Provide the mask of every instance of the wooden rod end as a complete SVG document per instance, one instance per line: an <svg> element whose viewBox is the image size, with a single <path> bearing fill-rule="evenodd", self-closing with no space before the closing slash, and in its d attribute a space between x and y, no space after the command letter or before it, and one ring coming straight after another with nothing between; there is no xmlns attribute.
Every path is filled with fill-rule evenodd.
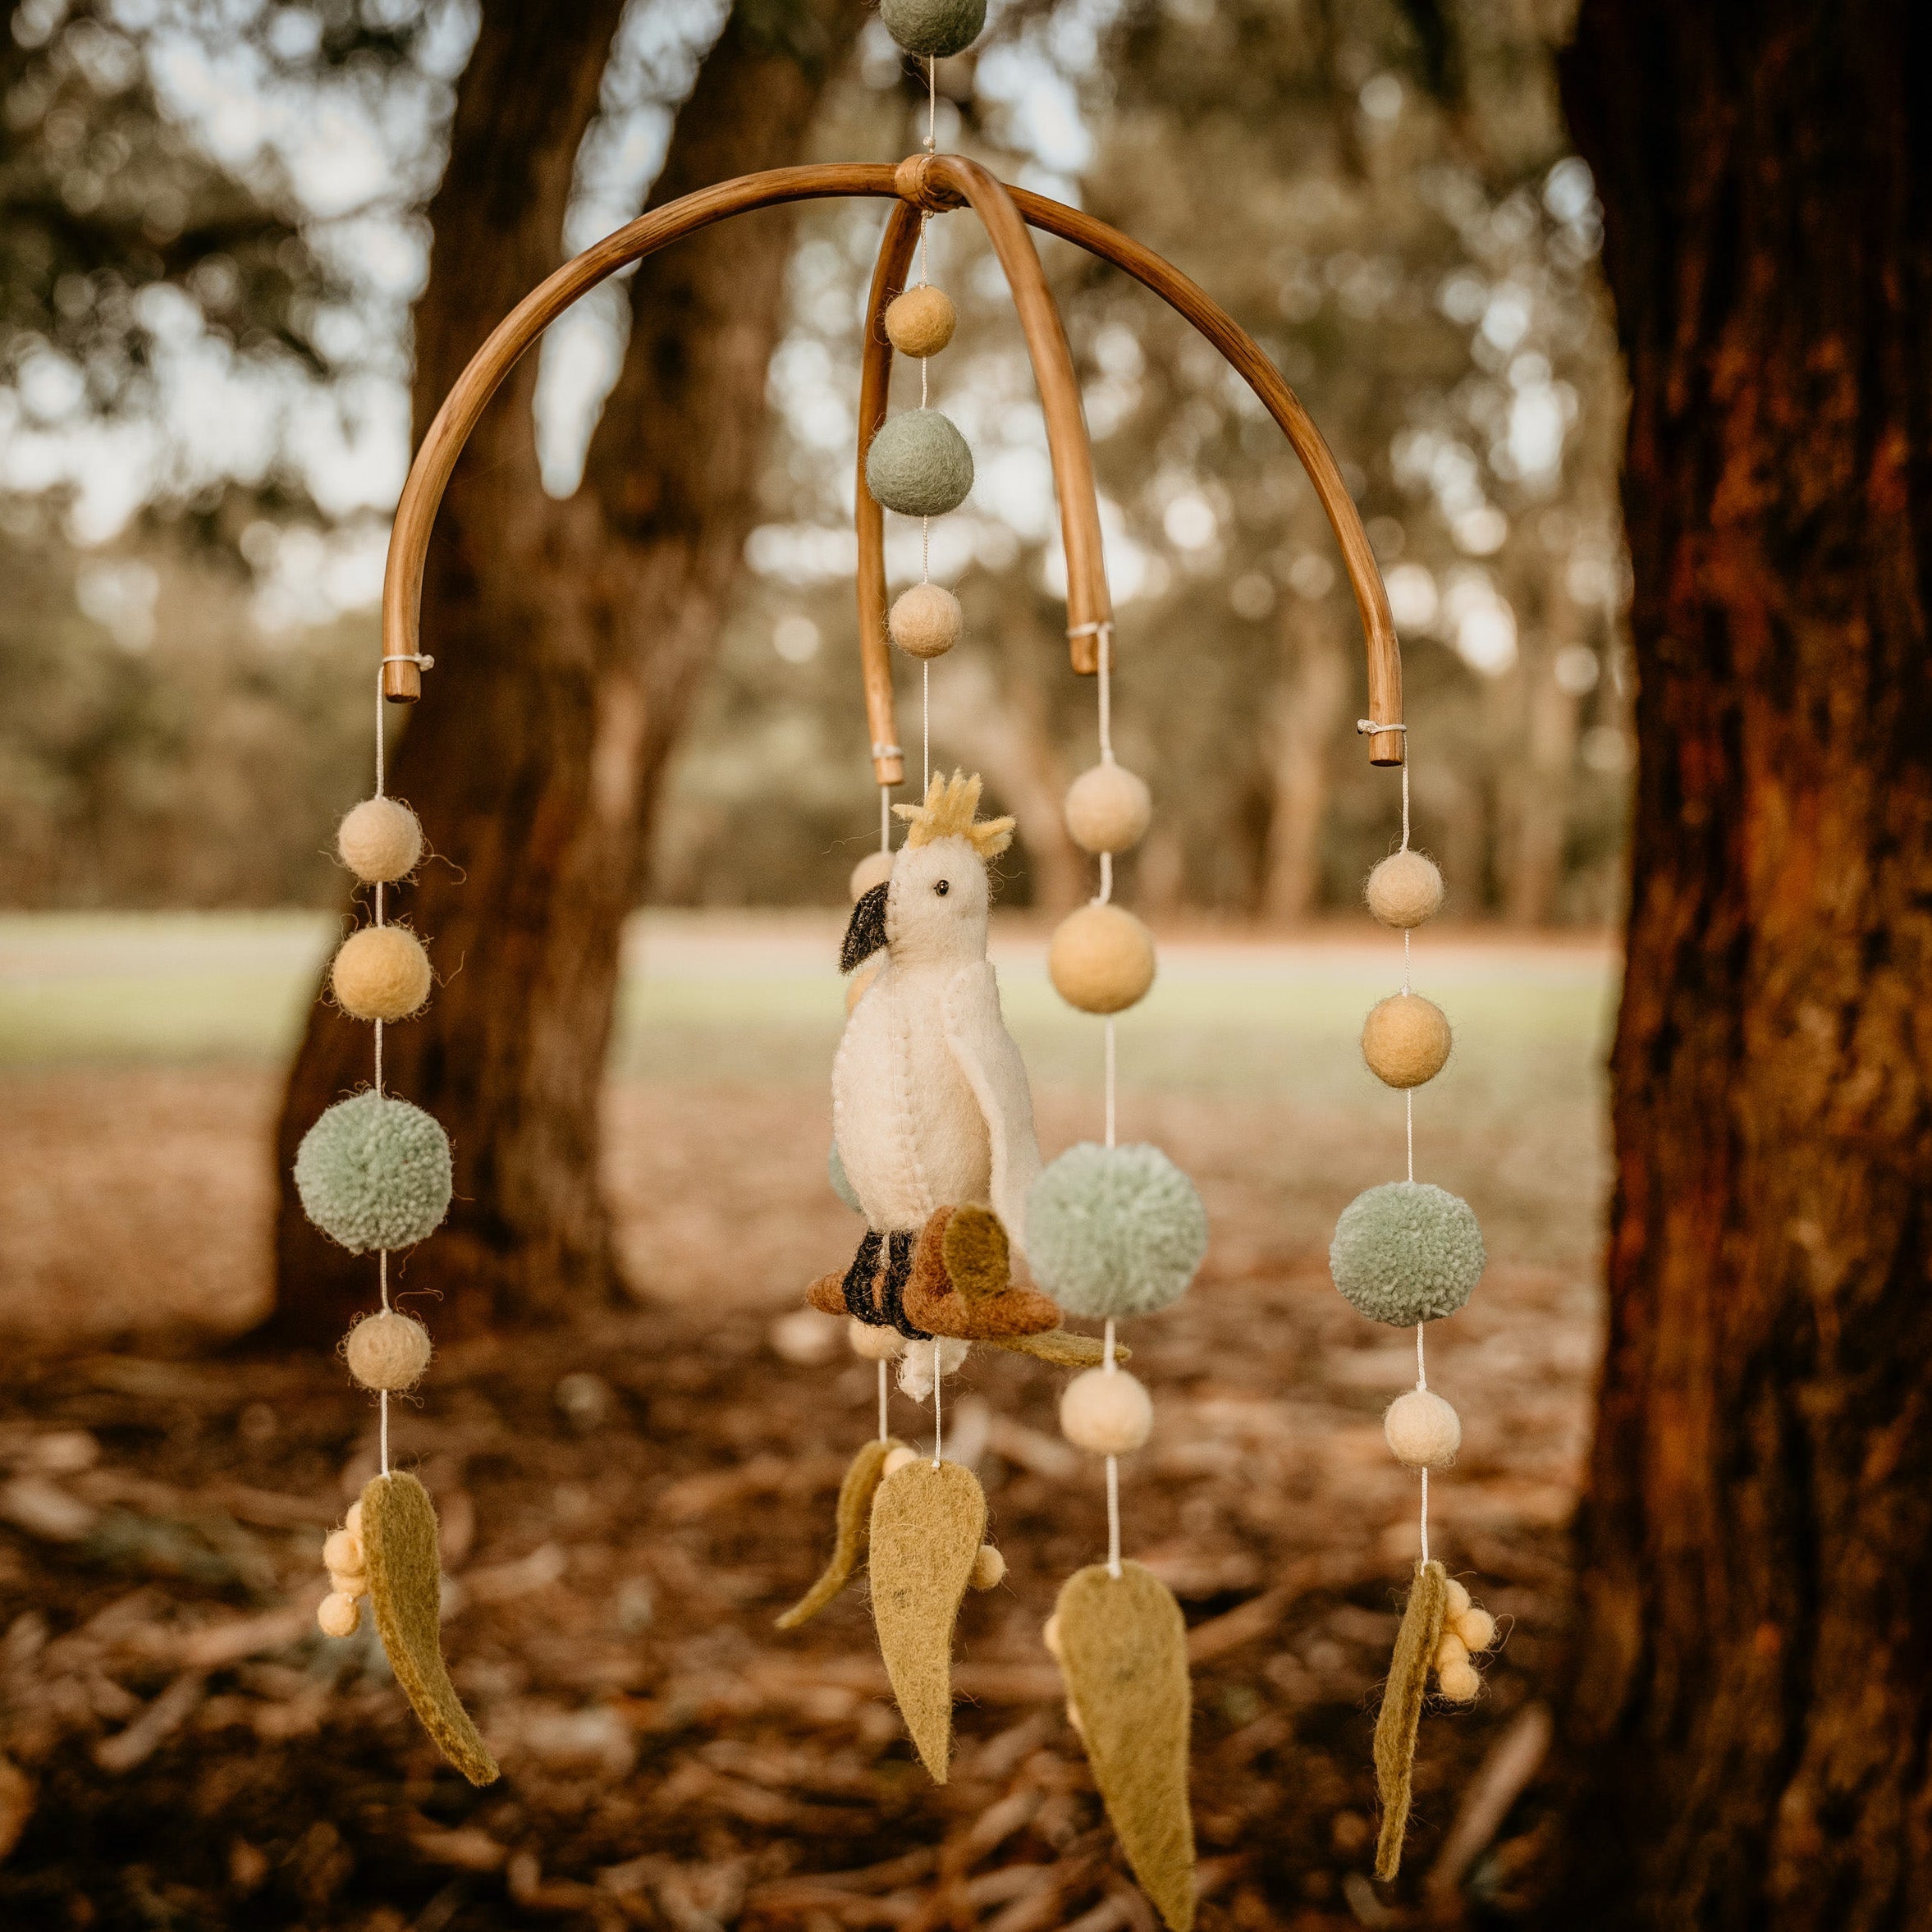
<svg viewBox="0 0 1932 1932"><path fill-rule="evenodd" d="M1399 731L1379 731L1368 735L1371 764L1379 767L1399 767L1405 762L1405 733Z"/></svg>
<svg viewBox="0 0 1932 1932"><path fill-rule="evenodd" d="M890 757L875 758L872 762L876 783L881 786L895 787L904 782L904 767L903 755L894 755Z"/></svg>
<svg viewBox="0 0 1932 1932"><path fill-rule="evenodd" d="M382 689L384 698L391 703L413 703L419 700L422 694L421 669L418 663L410 658L392 657L385 659L382 670Z"/></svg>

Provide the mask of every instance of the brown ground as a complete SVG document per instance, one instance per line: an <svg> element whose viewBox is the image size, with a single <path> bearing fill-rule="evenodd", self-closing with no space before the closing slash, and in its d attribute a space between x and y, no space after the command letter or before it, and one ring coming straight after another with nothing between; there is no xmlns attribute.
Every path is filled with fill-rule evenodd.
<svg viewBox="0 0 1932 1932"><path fill-rule="evenodd" d="M918 1769L887 1697L859 1582L814 1626L782 1637L771 1620L819 1568L843 1461L871 1429L872 1381L836 1336L778 1325L805 1277L849 1252L854 1225L822 1188L822 1090L625 1080L613 1089L611 1181L640 1303L557 1331L447 1350L396 1435L442 1509L451 1586L444 1636L458 1682L506 1768L480 1794L442 1768L409 1716L372 1641L318 1638L318 1542L373 1465L373 1416L335 1362L213 1353L205 1330L241 1327L261 1306L268 1184L258 1154L276 1092L263 1070L168 1068L19 1074L0 1112L0 1306L16 1341L0 1433L0 1925L191 1928L798 1927L1152 1928L1112 1847L1038 1630L1060 1582L1105 1544L1100 1481L1056 1434L1054 1373L1009 1358L973 1362L949 1388L949 1450L977 1464L1009 1577L961 1615L958 1760L943 1789ZM1157 1402L1156 1444L1124 1467L1127 1541L1182 1596L1197 1650L1194 1778L1206 1928L1390 1925L1505 1915L1532 1845L1528 1803L1477 1831L1433 1896L1425 1883L1499 1740L1532 1733L1565 1618L1565 1541L1598 1339L1588 1257L1601 1172L1591 1105L1497 1106L1458 1138L1452 1184L1492 1183L1490 1275L1467 1312L1431 1332L1431 1378L1465 1417L1463 1463L1436 1486L1436 1549L1509 1630L1476 1709L1426 1717L1408 1866L1387 1892L1362 1876L1375 1810L1368 1735L1416 1535L1413 1486L1380 1442L1379 1408L1413 1376L1408 1337L1362 1322L1327 1284L1319 1232L1369 1167L1332 1119L1235 1096L1130 1100L1124 1130L1161 1139L1200 1179L1216 1223L1211 1263L1184 1302L1129 1335ZM1049 1094L1042 1141L1074 1138L1092 1103Z"/></svg>

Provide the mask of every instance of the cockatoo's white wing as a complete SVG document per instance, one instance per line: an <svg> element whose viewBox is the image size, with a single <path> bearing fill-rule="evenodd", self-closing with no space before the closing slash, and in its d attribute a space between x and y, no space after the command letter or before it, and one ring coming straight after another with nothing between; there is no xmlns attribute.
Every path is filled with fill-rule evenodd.
<svg viewBox="0 0 1932 1932"><path fill-rule="evenodd" d="M946 1044L975 1096L986 1123L991 1144L991 1202L1015 1250L1024 1254L1027 1197L1042 1169L1026 1072L1018 1047L1005 1028L994 967L983 959L964 968L949 982L944 1003Z"/></svg>

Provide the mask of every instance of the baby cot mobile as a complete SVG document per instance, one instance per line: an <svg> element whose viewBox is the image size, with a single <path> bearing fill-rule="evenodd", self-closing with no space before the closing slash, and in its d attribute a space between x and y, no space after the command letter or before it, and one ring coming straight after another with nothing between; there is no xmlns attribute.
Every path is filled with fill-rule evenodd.
<svg viewBox="0 0 1932 1932"><path fill-rule="evenodd" d="M450 1762L479 1785L498 1768L451 1683L439 1647L437 1518L423 1485L391 1463L389 1399L420 1380L433 1352L424 1325L391 1303L387 1257L432 1234L451 1197L451 1151L437 1123L382 1083L382 1029L423 1008L433 979L422 940L388 916L387 890L408 881L423 849L415 816L384 792L382 705L416 701L432 660L418 648L421 576L434 515L458 456L497 385L551 320L598 281L698 227L765 205L845 195L890 201L866 315L856 502L861 664L881 847L857 868L841 966L854 978L835 1072L831 1183L866 1223L854 1256L811 1286L812 1305L848 1319L853 1349L878 1366L878 1426L841 1485L831 1562L780 1627L794 1628L831 1603L865 1555L881 1651L913 1742L936 1779L947 1775L953 1630L966 1593L1004 1576L977 1479L943 1454L944 1382L977 1344L1078 1369L1060 1399L1068 1440L1104 1461L1108 1554L1067 1581L1042 1631L1110 1820L1138 1879L1175 1932L1193 1924L1194 1850L1187 1788L1190 1694L1183 1617L1168 1588L1123 1553L1119 1460L1148 1440L1153 1404L1115 1338L1118 1322L1154 1313L1185 1292L1206 1249L1206 1216L1192 1183L1159 1149L1116 1144L1114 1017L1147 994L1156 970L1151 936L1113 896L1113 863L1148 827L1148 788L1114 759L1109 701L1115 644L1090 452L1069 350L1028 229L1037 227L1110 261L1172 304L1223 354L1284 431L1309 474L1339 543L1367 634L1371 761L1403 769L1403 843L1367 881L1370 910L1404 936L1401 988L1371 1012L1362 1041L1367 1065L1409 1101L1407 1178L1369 1188L1342 1213L1330 1258L1335 1285L1365 1316L1416 1330L1417 1379L1385 1414L1390 1449L1421 1477L1421 1544L1374 1741L1384 1819L1376 1870L1394 1875L1408 1810L1410 1769L1431 1671L1444 1701L1469 1702L1495 1625L1429 1552L1428 1478L1459 1446L1456 1413L1426 1385L1422 1328L1465 1302L1485 1262L1481 1235L1465 1203L1414 1178L1412 1090L1442 1068L1451 1043L1445 1017L1409 986L1409 933L1440 906L1440 875L1411 845L1399 658L1386 600L1361 522L1320 433L1260 347L1201 290L1161 258L1082 212L1002 185L977 163L936 151L931 117L925 150L900 164L790 167L724 182L646 214L556 271L498 325L445 400L419 451L398 506L385 581L373 794L342 822L340 857L369 890L369 918L336 953L329 985L342 1009L373 1024L373 1084L327 1110L301 1143L295 1176L309 1217L351 1252L375 1254L373 1307L342 1344L353 1379L378 1397L380 1468L323 1550L332 1586L318 1618L331 1637L354 1632L365 1594L402 1691ZM1050 977L1069 1004L1104 1020L1102 1134L1042 1168L1023 1063L1004 1024L987 943L991 861L1009 843L1014 821L978 818L979 779L924 771L918 803L891 803L906 770L895 730L891 647L923 662L923 684L964 628L959 602L925 575L887 608L883 512L931 521L966 499L973 460L958 429L927 402L926 362L951 340L955 307L923 272L928 220L964 206L979 217L1011 289L1044 405L1067 568L1068 631L1074 671L1097 677L1099 762L1069 789L1068 829L1097 863L1097 893L1053 935ZM884 0L885 25L926 66L966 49L984 25L984 0ZM900 1390L934 1409L930 1455L891 1435L888 1372L895 1358ZM921 362L921 406L887 412L894 353ZM1099 1338L1067 1330L1067 1314L1102 1324Z"/></svg>

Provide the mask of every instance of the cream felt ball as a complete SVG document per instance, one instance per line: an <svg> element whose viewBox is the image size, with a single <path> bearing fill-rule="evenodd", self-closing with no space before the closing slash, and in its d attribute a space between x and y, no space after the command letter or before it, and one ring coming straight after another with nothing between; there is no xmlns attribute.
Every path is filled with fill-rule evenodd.
<svg viewBox="0 0 1932 1932"><path fill-rule="evenodd" d="M1445 892L1439 868L1421 853L1405 849L1384 859L1372 869L1366 886L1365 896L1372 915L1389 927L1407 929L1422 925L1440 909Z"/></svg>
<svg viewBox="0 0 1932 1932"><path fill-rule="evenodd" d="M890 1476L919 1459L918 1452L903 1445L894 1449L889 1452L881 1466L881 1479Z"/></svg>
<svg viewBox="0 0 1932 1932"><path fill-rule="evenodd" d="M987 11L986 0L881 0L881 17L892 39L906 51L918 55L944 58L966 50L983 29Z"/></svg>
<svg viewBox="0 0 1932 1932"><path fill-rule="evenodd" d="M1467 1659L1444 1667L1439 1673L1438 1682L1440 1695L1451 1702L1466 1704L1474 1701L1481 1692L1481 1679L1473 1665Z"/></svg>
<svg viewBox="0 0 1932 1932"><path fill-rule="evenodd" d="M917 359L925 359L943 350L953 338L958 318L955 304L944 291L927 283L907 288L888 305L883 320L887 337L895 351Z"/></svg>
<svg viewBox="0 0 1932 1932"><path fill-rule="evenodd" d="M345 1529L332 1532L325 1541L323 1550L324 1567L332 1574L356 1578L364 1574L366 1568L365 1558L359 1537Z"/></svg>
<svg viewBox="0 0 1932 1932"><path fill-rule="evenodd" d="M426 1370L433 1351L430 1338L419 1321L393 1310L382 1310L359 1321L346 1339L345 1353L350 1371L359 1385L373 1390L396 1391L411 1388Z"/></svg>
<svg viewBox="0 0 1932 1932"><path fill-rule="evenodd" d="M848 888L851 900L855 904L869 890L878 886L889 882L894 856L890 851L875 850L868 854L855 864L849 877Z"/></svg>
<svg viewBox="0 0 1932 1932"><path fill-rule="evenodd" d="M1496 1641L1497 1625L1494 1615L1484 1609L1472 1605L1453 1618L1454 1630L1470 1654L1479 1654L1487 1650Z"/></svg>
<svg viewBox="0 0 1932 1932"><path fill-rule="evenodd" d="M414 871L422 855L423 839L420 825L414 812L396 799L379 796L360 802L345 816L338 829L337 849L342 863L364 882L389 882L402 879Z"/></svg>
<svg viewBox="0 0 1932 1932"><path fill-rule="evenodd" d="M849 1347L859 1358L874 1362L891 1361L901 1354L908 1339L892 1328L874 1325L850 1317L847 1331Z"/></svg>
<svg viewBox="0 0 1932 1932"><path fill-rule="evenodd" d="M975 1559L969 1579L970 1586L975 1590L986 1591L996 1587L1005 1577L1007 1567L1004 1556L995 1545L982 1545Z"/></svg>
<svg viewBox="0 0 1932 1932"><path fill-rule="evenodd" d="M927 661L943 655L958 643L964 629L963 611L957 597L941 586L923 582L908 589L892 604L887 626L894 644L911 657Z"/></svg>
<svg viewBox="0 0 1932 1932"><path fill-rule="evenodd" d="M1422 1085L1435 1077L1446 1062L1452 1046L1452 1033L1445 1015L1431 1001L1412 992L1391 996L1372 1008L1364 1024L1361 1043L1364 1059L1371 1071L1387 1085L1400 1090Z"/></svg>
<svg viewBox="0 0 1932 1932"><path fill-rule="evenodd" d="M343 1638L354 1634L359 1625L360 1612L358 1600L345 1592L332 1591L322 1600L317 1609L317 1623L324 1635L335 1638Z"/></svg>
<svg viewBox="0 0 1932 1932"><path fill-rule="evenodd" d="M351 1017L365 1020L398 1021L420 1009L428 997L433 977L428 955L414 934L402 926L364 927L350 936L337 952L331 968L331 987L338 1003Z"/></svg>
<svg viewBox="0 0 1932 1932"><path fill-rule="evenodd" d="M1126 1371L1099 1367L1084 1371L1068 1385L1061 1397L1060 1417L1063 1435L1075 1446L1102 1456L1129 1454L1144 1445L1151 1431L1153 1407L1145 1385Z"/></svg>
<svg viewBox="0 0 1932 1932"><path fill-rule="evenodd" d="M1145 781L1118 763L1105 762L1082 774L1069 788L1064 803L1064 818L1069 835L1083 849L1093 854L1118 854L1129 849L1144 836L1151 822L1152 800Z"/></svg>
<svg viewBox="0 0 1932 1932"><path fill-rule="evenodd" d="M1469 1661L1470 1653L1467 1646L1455 1631L1445 1629L1440 1640L1435 1655L1435 1667L1439 1672Z"/></svg>
<svg viewBox="0 0 1932 1932"><path fill-rule="evenodd" d="M1456 1579L1447 1579L1445 1586L1445 1618L1452 1623L1472 1608L1472 1600L1467 1587Z"/></svg>
<svg viewBox="0 0 1932 1932"><path fill-rule="evenodd" d="M1441 1469L1453 1463L1461 1447L1460 1419L1451 1405L1431 1390L1413 1389L1396 1399L1385 1412L1385 1436L1397 1460L1413 1469Z"/></svg>
<svg viewBox="0 0 1932 1932"><path fill-rule="evenodd" d="M450 1143L441 1125L427 1112L405 1101L369 1090L329 1107L304 1138L296 1156L293 1176L306 1215L322 1231L353 1252L409 1248L428 1237L443 1220L451 1199L453 1173Z"/></svg>
<svg viewBox="0 0 1932 1932"><path fill-rule="evenodd" d="M1381 1184L1361 1193L1341 1214L1330 1252L1331 1275L1338 1289L1363 1315L1393 1325L1406 1326L1450 1315L1466 1303L1487 1261L1477 1218L1465 1201L1433 1184L1401 1181Z"/></svg>
<svg viewBox="0 0 1932 1932"><path fill-rule="evenodd" d="M878 430L867 451L865 470L867 487L873 499L886 508L909 516L940 515L959 507L972 490L974 472L973 456L962 434L946 416L934 409L917 409L896 413Z"/></svg>
<svg viewBox="0 0 1932 1932"><path fill-rule="evenodd" d="M1046 1168L1030 1189L1026 1216L1028 1257L1037 1284L1065 1310L1075 1315L1098 1320L1147 1314L1167 1306L1184 1293L1205 1255L1208 1235L1205 1208L1191 1180L1161 1149L1143 1143L1110 1148L1087 1142L1068 1150Z"/></svg>
<svg viewBox="0 0 1932 1932"><path fill-rule="evenodd" d="M1063 998L1079 1010L1101 1014L1113 1014L1133 1006L1147 994L1156 977L1156 952L1151 934L1138 918L1108 902L1083 906L1063 921L1052 936L1048 957L1049 977Z"/></svg>

